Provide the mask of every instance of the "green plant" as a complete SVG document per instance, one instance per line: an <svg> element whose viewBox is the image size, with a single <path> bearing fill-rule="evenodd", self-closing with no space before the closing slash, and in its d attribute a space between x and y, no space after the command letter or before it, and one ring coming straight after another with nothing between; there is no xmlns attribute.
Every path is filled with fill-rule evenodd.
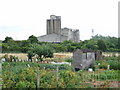
<svg viewBox="0 0 120 90"><path fill-rule="evenodd" d="M114 80L118 80L120 78L119 75L120 71L118 70L99 70L92 72L90 72L86 70L81 70L77 72L74 72L72 71L70 66L68 65L59 65L47 64L43 64L28 62L4 62L3 65L2 78L3 80L2 85L3 83L3 88L35 88L37 87L38 67L40 70L40 88L86 88L91 87L93 81L99 81ZM58 82L56 78L57 77L56 73L57 73L56 69L57 65L59 67L58 72ZM31 66L29 67L28 68L28 63ZM42 67L46 67L45 69Z"/></svg>
<svg viewBox="0 0 120 90"><path fill-rule="evenodd" d="M120 70L120 64L119 60L109 60L106 62L110 65L110 69L119 70Z"/></svg>
<svg viewBox="0 0 120 90"><path fill-rule="evenodd" d="M109 64L105 61L102 61L102 62L99 66L98 68L101 69L107 69L108 65Z"/></svg>
<svg viewBox="0 0 120 90"><path fill-rule="evenodd" d="M36 88L36 86L34 82L22 81L21 81L17 83L15 88Z"/></svg>
<svg viewBox="0 0 120 90"><path fill-rule="evenodd" d="M72 58L67 58L66 57L65 62L67 62L71 63L72 62Z"/></svg>
<svg viewBox="0 0 120 90"><path fill-rule="evenodd" d="M45 45L33 44L30 49L30 51L28 51L28 55L31 59L33 57L31 56L38 55L38 59L41 61L43 61L43 58L52 58L53 56L54 51L49 45Z"/></svg>
<svg viewBox="0 0 120 90"><path fill-rule="evenodd" d="M5 58L6 61L9 62L10 62L10 58L9 58L8 54L6 54L2 57Z"/></svg>
<svg viewBox="0 0 120 90"><path fill-rule="evenodd" d="M95 65L93 64L91 64L89 68L90 68L94 69L92 70L95 71Z"/></svg>

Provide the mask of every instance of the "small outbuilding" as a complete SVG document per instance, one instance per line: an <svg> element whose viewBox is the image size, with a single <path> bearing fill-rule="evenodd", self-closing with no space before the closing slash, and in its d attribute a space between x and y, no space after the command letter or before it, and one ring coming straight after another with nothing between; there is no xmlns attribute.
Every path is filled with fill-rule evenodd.
<svg viewBox="0 0 120 90"><path fill-rule="evenodd" d="M81 69L88 69L90 66L95 64L95 60L98 60L102 58L102 52L100 51L96 51L88 49L80 49L82 50L78 49L74 51L73 54L73 59L72 64L73 68L77 71Z"/></svg>

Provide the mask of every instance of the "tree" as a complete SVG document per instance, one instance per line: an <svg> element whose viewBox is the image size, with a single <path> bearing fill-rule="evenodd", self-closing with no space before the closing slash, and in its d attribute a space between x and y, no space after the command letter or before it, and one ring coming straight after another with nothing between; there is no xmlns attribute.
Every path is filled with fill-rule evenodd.
<svg viewBox="0 0 120 90"><path fill-rule="evenodd" d="M67 46L65 46L61 44L53 44L52 46L55 50L57 52L66 52L67 50Z"/></svg>
<svg viewBox="0 0 120 90"><path fill-rule="evenodd" d="M30 43L37 43L38 41L37 37L34 36L34 35L30 35L32 36L29 36L28 41L30 41Z"/></svg>
<svg viewBox="0 0 120 90"><path fill-rule="evenodd" d="M12 37L8 37L8 35L3 42L3 43L7 43L13 41Z"/></svg>
<svg viewBox="0 0 120 90"><path fill-rule="evenodd" d="M71 44L67 44L67 52L73 52L76 47L72 46Z"/></svg>
<svg viewBox="0 0 120 90"><path fill-rule="evenodd" d="M48 57L52 58L53 56L54 51L53 48L52 48L48 45L44 45L32 44L34 45L30 48L33 48L29 51L27 52L29 52L28 55L28 56L32 56L34 53L38 55L40 60L41 60L42 62L43 58L48 58Z"/></svg>
<svg viewBox="0 0 120 90"><path fill-rule="evenodd" d="M21 52L26 53L27 53L27 52L29 48L30 42L27 40L22 40L20 45L21 47Z"/></svg>
<svg viewBox="0 0 120 90"><path fill-rule="evenodd" d="M36 56L35 55L35 53L31 50L30 50L26 53L29 55L27 55L29 60L30 58L31 60L32 62L32 57Z"/></svg>
<svg viewBox="0 0 120 90"><path fill-rule="evenodd" d="M103 40L98 40L97 45L98 45L98 49L104 51L108 50L107 49L107 48Z"/></svg>
<svg viewBox="0 0 120 90"><path fill-rule="evenodd" d="M118 43L117 48L118 46L118 52L120 52L120 38L118 38Z"/></svg>

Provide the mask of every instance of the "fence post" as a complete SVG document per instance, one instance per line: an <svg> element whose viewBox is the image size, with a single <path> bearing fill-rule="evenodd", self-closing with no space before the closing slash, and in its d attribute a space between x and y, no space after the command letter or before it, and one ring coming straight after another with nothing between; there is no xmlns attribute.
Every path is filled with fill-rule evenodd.
<svg viewBox="0 0 120 90"><path fill-rule="evenodd" d="M58 83L58 67L57 65L56 72L56 80Z"/></svg>
<svg viewBox="0 0 120 90"><path fill-rule="evenodd" d="M58 65L56 68L56 84L57 82L56 87L57 89L58 85Z"/></svg>
<svg viewBox="0 0 120 90"><path fill-rule="evenodd" d="M37 89L39 90L40 86L40 71L38 66L37 73Z"/></svg>

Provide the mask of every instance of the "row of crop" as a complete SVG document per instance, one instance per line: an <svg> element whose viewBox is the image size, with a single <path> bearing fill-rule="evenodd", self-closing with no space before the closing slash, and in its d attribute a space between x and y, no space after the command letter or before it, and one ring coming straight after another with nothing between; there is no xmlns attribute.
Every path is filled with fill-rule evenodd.
<svg viewBox="0 0 120 90"><path fill-rule="evenodd" d="M37 82L38 76L40 79L40 83L39 87L42 88L73 88L78 88L89 87L93 87L91 86L86 86L82 84L85 80L87 82L93 80L103 80L101 81L108 80L117 80L119 77L118 73L120 73L120 71L116 70L99 71L91 72L85 71L81 71L77 72L77 73L70 70L58 70L58 77L57 75L56 76L57 72L56 70L44 69L40 69L39 67L34 66L22 68L18 69L20 70L18 72L17 70L13 72L11 68L12 66L9 64L7 64L3 67L4 69L2 73L3 84L3 88L37 88ZM37 74L40 73L40 75ZM16 68L15 66L14 69ZM37 69L39 68L39 70ZM58 81L57 79L58 78Z"/></svg>
<svg viewBox="0 0 120 90"><path fill-rule="evenodd" d="M64 64L59 65L51 64L43 64L28 62L5 62L1 65L4 67L5 67L4 69L3 67L3 72L5 69L6 68L10 68L8 69L13 72L18 72L22 70L23 68L32 67L39 67L41 69L47 69L56 70L56 67L59 66L59 70L71 70L71 66Z"/></svg>
<svg viewBox="0 0 120 90"><path fill-rule="evenodd" d="M118 70L106 70L100 71L98 70L94 72L83 71L79 71L78 74L80 77L84 77L84 80L91 81L92 79L97 80L102 80L100 81L109 80L114 80L120 78L119 75L120 71Z"/></svg>
<svg viewBox="0 0 120 90"><path fill-rule="evenodd" d="M108 69L108 64L110 66L109 69L112 70L112 69L116 70L120 70L120 64L119 60L102 60L100 61L96 61L96 65L97 64L99 69ZM98 66L98 64L99 64L99 65Z"/></svg>
<svg viewBox="0 0 120 90"><path fill-rule="evenodd" d="M25 68L27 69L23 69L21 73L17 74L15 74L9 71L10 70L3 72L2 78L3 80L3 88L37 88L37 68ZM73 88L71 87L75 88L78 80L76 75L74 75L76 74L70 71L64 71L64 74L63 72L59 72L58 82L56 79L56 71L52 71L41 69L43 70L38 71L40 72L40 86L38 87L43 88L57 88L55 87L64 88Z"/></svg>
<svg viewBox="0 0 120 90"><path fill-rule="evenodd" d="M86 77L90 77L88 78L92 80L98 79L95 77L97 77L95 73L94 76L88 74L88 76L84 74L84 80L83 82L83 78L77 75L73 72L69 71L60 71L59 74L58 81L56 80L56 76L55 72L51 71L53 72L50 71L42 70L40 72L40 86L38 87L43 88L57 88L55 87L60 88L74 88L89 87L87 86L82 86L82 84L85 80L86 82L86 78L89 79ZM21 73L18 76L14 75L10 75L12 74L8 73L9 74L9 78L7 78L5 74L3 77L3 88L36 88L37 86L37 73L33 73L33 70L32 73L30 69L27 70L27 69ZM108 75L105 75L105 72L103 75L103 73L99 75L99 79L106 80L108 80ZM109 78L111 77L113 79L116 79L118 76L115 78L113 78L111 75Z"/></svg>

